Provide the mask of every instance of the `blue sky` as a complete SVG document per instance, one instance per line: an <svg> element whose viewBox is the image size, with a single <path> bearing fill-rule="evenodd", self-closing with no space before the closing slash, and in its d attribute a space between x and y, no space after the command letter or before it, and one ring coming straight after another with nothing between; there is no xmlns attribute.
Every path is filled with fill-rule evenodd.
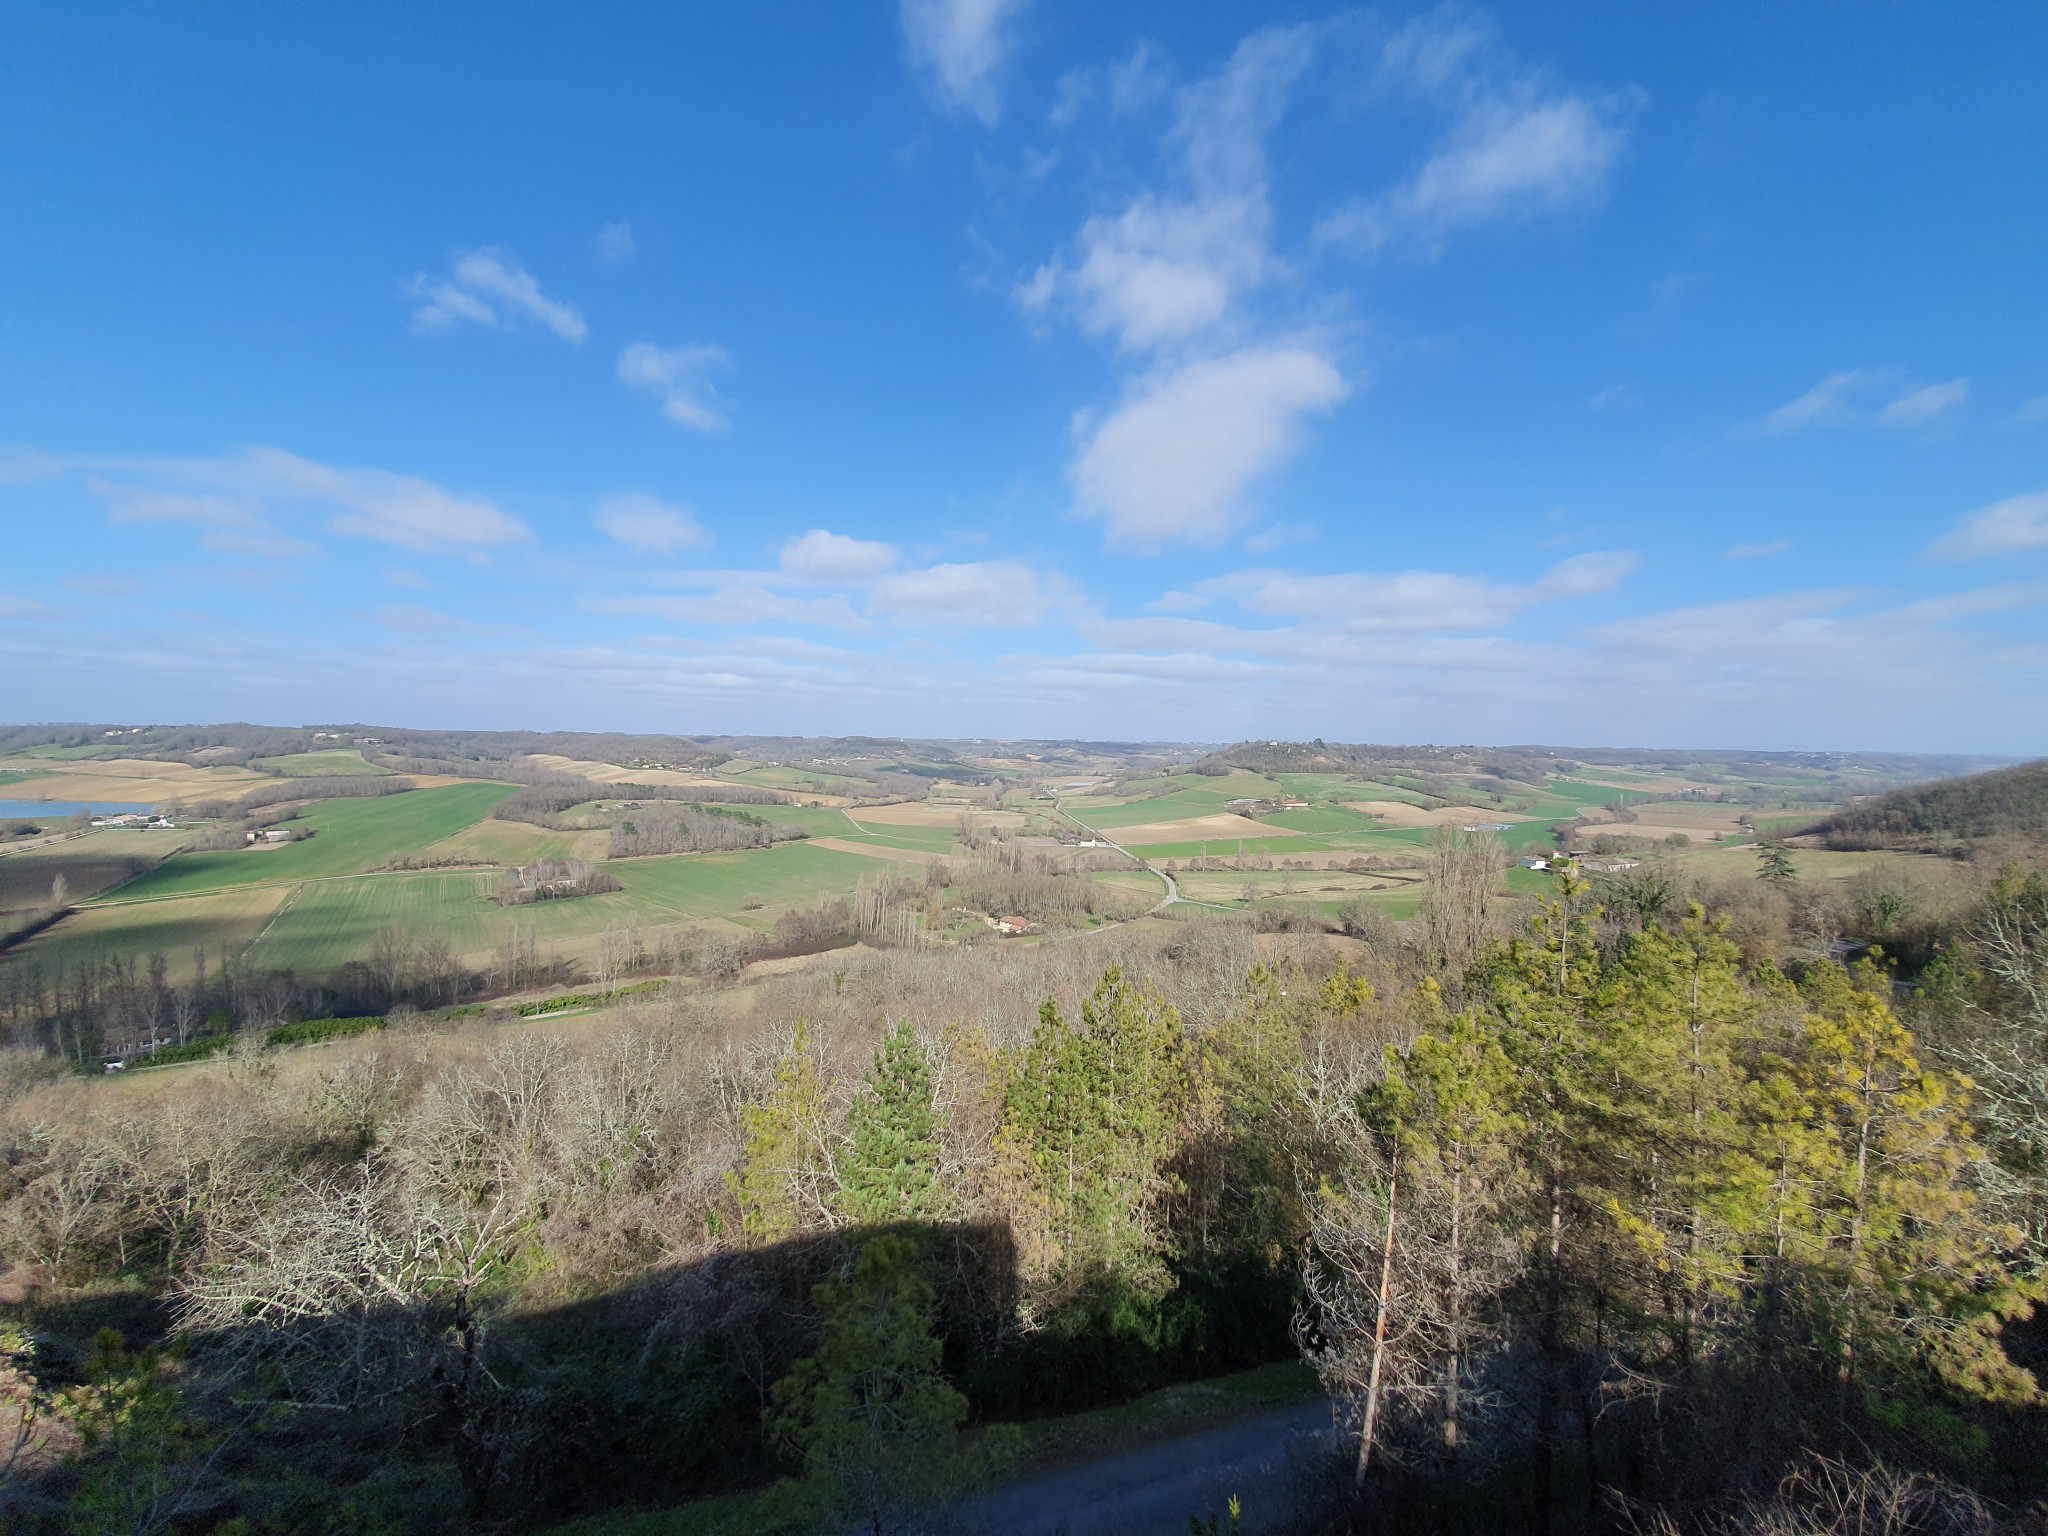
<svg viewBox="0 0 2048 1536"><path fill-rule="evenodd" d="M0 29L0 716L29 719L330 721L660 731L1525 742L2040 751L2048 707L2048 137L2039 130L2048 15L2039 5L1319 7L907 0L824 7L15 4Z"/></svg>

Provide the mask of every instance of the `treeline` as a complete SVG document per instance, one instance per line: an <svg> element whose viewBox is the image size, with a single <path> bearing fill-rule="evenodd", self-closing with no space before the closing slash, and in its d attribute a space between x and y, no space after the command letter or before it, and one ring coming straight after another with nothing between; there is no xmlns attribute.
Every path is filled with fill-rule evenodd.
<svg viewBox="0 0 2048 1536"><path fill-rule="evenodd" d="M314 777L283 779L274 784L261 786L233 799L220 799L195 802L186 807L188 814L207 819L231 819L258 820L254 813L273 806L338 798L377 798L409 792L417 787L411 779L403 777L363 776Z"/></svg>
<svg viewBox="0 0 2048 1536"><path fill-rule="evenodd" d="M1996 771L1900 789L1863 804L1852 806L1827 819L1819 829L1829 847L1840 849L1908 848L1944 852L1969 842L2003 838L2048 839L2048 759Z"/></svg>
<svg viewBox="0 0 2048 1536"><path fill-rule="evenodd" d="M605 784L581 778L557 775L541 779L518 790L497 805L490 814L496 819L526 822L546 827L559 827L561 814L576 806L598 801L650 801L776 805L785 803L782 797L767 791L742 786Z"/></svg>
<svg viewBox="0 0 2048 1536"><path fill-rule="evenodd" d="M720 813L696 810L687 804L655 805L607 813L612 823L610 847L612 857L746 849L805 838L809 833L802 825L772 822L742 811Z"/></svg>

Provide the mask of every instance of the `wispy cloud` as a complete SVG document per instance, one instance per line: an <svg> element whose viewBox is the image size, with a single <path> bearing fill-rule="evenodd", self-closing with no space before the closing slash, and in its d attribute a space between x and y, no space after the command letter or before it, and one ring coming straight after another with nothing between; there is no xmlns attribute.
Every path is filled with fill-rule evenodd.
<svg viewBox="0 0 2048 1536"><path fill-rule="evenodd" d="M600 260L609 265L619 265L637 254L637 242L631 224L625 221L605 223L600 229L596 242L596 251Z"/></svg>
<svg viewBox="0 0 2048 1536"><path fill-rule="evenodd" d="M540 324L566 341L581 344L589 330L579 311L572 305L547 297L537 279L508 252L493 247L458 253L447 276L419 273L406 286L406 293L420 301L413 313L413 328L424 333L442 332L462 322L503 327L522 322Z"/></svg>
<svg viewBox="0 0 2048 1536"><path fill-rule="evenodd" d="M1098 426L1087 426L1071 474L1079 508L1106 521L1111 544L1151 551L1173 541L1215 545L1244 525L1250 514L1242 498L1253 482L1287 461L1298 447L1303 415L1332 408L1351 388L1328 359L1309 347L1253 348L1189 364L1142 382L1130 398Z"/></svg>
<svg viewBox="0 0 2048 1536"><path fill-rule="evenodd" d="M262 558L297 558L317 553L318 545L282 534L263 514L262 499L247 495L200 494L128 485L93 477L87 488L107 501L110 521L117 524L179 522L200 525L202 547L213 552Z"/></svg>
<svg viewBox="0 0 2048 1536"><path fill-rule="evenodd" d="M641 553L671 555L680 551L708 549L715 541L715 536L698 522L690 508L668 504L650 495L635 492L612 495L600 502L593 519L596 526L623 547Z"/></svg>
<svg viewBox="0 0 2048 1536"><path fill-rule="evenodd" d="M376 469L332 467L276 448L258 447L212 457L170 458L101 458L85 462L152 483L141 485L95 479L90 487L109 501L110 513L117 521L185 521L207 527L206 546L225 552L278 556L308 553L312 547L278 532L277 521L284 516L324 516L333 532L381 541L427 553L477 551L531 537L529 529L485 497L456 493L423 478Z"/></svg>
<svg viewBox="0 0 2048 1536"><path fill-rule="evenodd" d="M1405 245L1433 255L1459 230L1511 218L1525 217L1599 200L1623 152L1638 100L1631 94L1598 97L1559 89L1508 57L1490 31L1449 7L1416 19L1385 44L1377 66L1382 90L1416 96L1454 114L1454 120L1408 179L1383 193L1351 200L1317 226L1318 241L1368 252Z"/></svg>
<svg viewBox="0 0 2048 1536"><path fill-rule="evenodd" d="M1900 385L1900 369L1849 369L1829 374L1803 394L1768 414L1761 426L1769 434L1786 435L1812 428L1876 425L1895 430L1911 430L1929 425L1966 402L1971 391L1967 378L1928 385Z"/></svg>
<svg viewBox="0 0 2048 1536"><path fill-rule="evenodd" d="M1731 560L1745 560L1766 557L1786 552L1792 548L1792 540L1788 538L1779 538L1771 541L1733 544L1724 551L1724 558Z"/></svg>
<svg viewBox="0 0 2048 1536"><path fill-rule="evenodd" d="M634 342L623 350L617 364L618 375L628 386L659 396L663 415L678 424L703 433L724 432L731 424L727 404L706 377L711 370L728 365L728 353L716 345L692 344L667 349L649 342Z"/></svg>
<svg viewBox="0 0 2048 1536"><path fill-rule="evenodd" d="M1269 202L1265 145L1314 49L1312 29L1292 27L1263 30L1244 40L1220 74L1183 89L1167 144L1177 164L1178 189L1135 197L1120 210L1087 219L1069 251L1054 256L1017 293L1027 312L1044 313L1057 306L1073 314L1085 332L1113 337L1124 351L1144 351L1186 340L1224 320L1234 300L1263 279L1271 267Z"/></svg>
<svg viewBox="0 0 2048 1536"><path fill-rule="evenodd" d="M1035 625L1044 618L1052 596L1036 571L1013 560L939 565L883 577L870 589L869 610L896 620L955 626L1018 628Z"/></svg>
<svg viewBox="0 0 2048 1536"><path fill-rule="evenodd" d="M994 127L1001 115L1000 76L1013 43L1014 23L1025 7L1025 0L900 0L899 16L912 61L942 108L976 118L985 126Z"/></svg>
<svg viewBox="0 0 2048 1536"><path fill-rule="evenodd" d="M1955 529L1930 545L1927 553L1938 558L1965 559L2048 547L2048 490L2007 498L1966 516Z"/></svg>
<svg viewBox="0 0 2048 1536"><path fill-rule="evenodd" d="M2034 425L2048 422L2048 394L2031 399L2021 406L2011 419L2012 425Z"/></svg>
<svg viewBox="0 0 2048 1536"><path fill-rule="evenodd" d="M748 625L766 622L783 622L851 629L863 628L866 622L841 596L806 598L771 591L767 587L737 581L702 595L660 595L617 597L601 605L605 611L617 614L661 617L678 622L705 625Z"/></svg>
<svg viewBox="0 0 2048 1536"><path fill-rule="evenodd" d="M1881 424L1892 427L1911 428L1925 425L1967 401L1970 391L1967 380L1959 378L1948 382L1907 390L1884 407L1879 416Z"/></svg>

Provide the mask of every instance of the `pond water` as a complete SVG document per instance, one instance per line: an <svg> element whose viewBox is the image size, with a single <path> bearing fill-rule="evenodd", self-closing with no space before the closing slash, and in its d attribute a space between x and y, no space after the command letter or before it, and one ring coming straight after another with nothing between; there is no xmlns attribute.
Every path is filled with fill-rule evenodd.
<svg viewBox="0 0 2048 1536"><path fill-rule="evenodd" d="M102 814L145 813L152 810L152 806L146 803L0 800L0 820L58 820L87 810Z"/></svg>

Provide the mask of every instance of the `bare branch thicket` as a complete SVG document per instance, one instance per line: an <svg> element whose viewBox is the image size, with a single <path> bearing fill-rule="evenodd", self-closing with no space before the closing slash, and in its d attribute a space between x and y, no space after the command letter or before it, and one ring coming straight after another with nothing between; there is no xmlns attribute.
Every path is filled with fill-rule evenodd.
<svg viewBox="0 0 2048 1536"><path fill-rule="evenodd" d="M1495 833L1442 825L1429 846L1425 858L1426 894L1416 914L1414 943L1425 965L1441 979L1454 984L1466 973L1485 946L1503 933L1508 906L1501 879L1511 864L1506 847Z"/></svg>

